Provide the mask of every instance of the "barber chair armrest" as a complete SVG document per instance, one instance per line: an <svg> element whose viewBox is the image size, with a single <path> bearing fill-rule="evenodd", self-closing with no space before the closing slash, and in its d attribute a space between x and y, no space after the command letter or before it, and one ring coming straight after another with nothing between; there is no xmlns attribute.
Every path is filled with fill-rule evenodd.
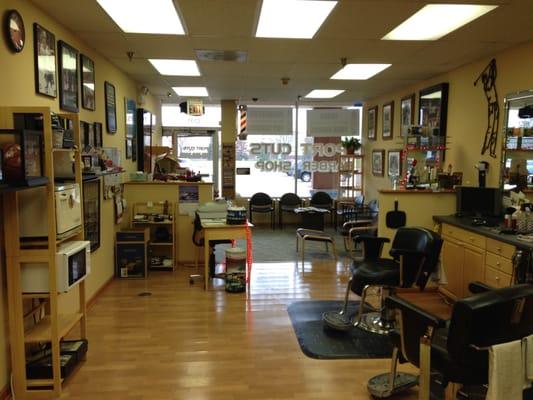
<svg viewBox="0 0 533 400"><path fill-rule="evenodd" d="M361 242L366 243L370 243L381 244L390 242L390 239L383 237L378 237L370 235L359 235L353 239L357 243Z"/></svg>
<svg viewBox="0 0 533 400"><path fill-rule="evenodd" d="M410 249L392 248L389 252L389 253L392 257L409 256L420 256L422 257L426 256L426 253Z"/></svg>
<svg viewBox="0 0 533 400"><path fill-rule="evenodd" d="M353 237L355 239L356 236L355 237L356 232L365 232L378 229L376 225L364 225L362 226L354 226L349 229L348 233L349 237ZM361 235L356 235L358 236L360 236Z"/></svg>
<svg viewBox="0 0 533 400"><path fill-rule="evenodd" d="M471 282L469 285L469 289L470 293L474 294L483 293L494 289L494 288L483 283L478 281L474 281L476 282Z"/></svg>
<svg viewBox="0 0 533 400"><path fill-rule="evenodd" d="M434 315L403 299L397 296L392 296L386 297L385 302L385 306L392 309L397 309L415 316L425 325L434 327L435 329L439 329L445 327L446 321L441 319Z"/></svg>
<svg viewBox="0 0 533 400"><path fill-rule="evenodd" d="M343 228L348 229L352 228L353 227L367 227L371 225L375 224L376 220L367 219L363 219L365 220L353 220L347 221L343 223Z"/></svg>

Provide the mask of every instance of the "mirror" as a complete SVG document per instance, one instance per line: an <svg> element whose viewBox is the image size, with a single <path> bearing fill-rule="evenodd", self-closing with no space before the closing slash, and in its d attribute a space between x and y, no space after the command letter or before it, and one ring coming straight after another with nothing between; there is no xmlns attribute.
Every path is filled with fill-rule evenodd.
<svg viewBox="0 0 533 400"><path fill-rule="evenodd" d="M446 138L447 109L449 83L442 83L437 85L423 89L419 93L419 120L418 124L426 129L429 137L433 137L440 144L445 144L445 140L439 140L435 138Z"/></svg>
<svg viewBox="0 0 533 400"><path fill-rule="evenodd" d="M523 191L533 191L533 90L528 90L507 95L504 100L505 107L504 138L502 142L502 150L501 185L504 190L508 190L515 189Z"/></svg>

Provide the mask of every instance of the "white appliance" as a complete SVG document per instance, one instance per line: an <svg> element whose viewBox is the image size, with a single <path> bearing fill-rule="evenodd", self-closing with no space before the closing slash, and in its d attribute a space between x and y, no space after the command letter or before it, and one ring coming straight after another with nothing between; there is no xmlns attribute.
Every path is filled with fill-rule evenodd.
<svg viewBox="0 0 533 400"><path fill-rule="evenodd" d="M61 245L57 251L55 259L57 292L66 292L79 283L84 280L91 270L90 249L90 241L71 241ZM49 280L49 267L47 263L23 263L21 266L21 284L23 293L45 293L49 292L50 283Z"/></svg>
<svg viewBox="0 0 533 400"><path fill-rule="evenodd" d="M47 202L47 189L43 187L32 190L19 192L19 210L20 232L21 238L43 238L48 236L47 210L46 206ZM78 184L67 184L69 185L56 186L54 195L55 199L56 226L57 238L67 237L71 232L77 230L81 225L82 216L81 213L81 203L80 188Z"/></svg>

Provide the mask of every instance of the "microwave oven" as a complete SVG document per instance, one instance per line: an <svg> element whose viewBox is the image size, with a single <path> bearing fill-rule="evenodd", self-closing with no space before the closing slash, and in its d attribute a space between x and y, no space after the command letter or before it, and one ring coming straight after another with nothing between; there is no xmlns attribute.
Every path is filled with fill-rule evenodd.
<svg viewBox="0 0 533 400"><path fill-rule="evenodd" d="M44 238L48 237L48 222L46 210L47 198L47 189L44 187L20 192L19 197L19 210L20 238L31 239ZM56 186L54 196L56 220L56 228L57 238L60 239L68 236L81 227L81 197L79 184L65 184L67 185Z"/></svg>
<svg viewBox="0 0 533 400"><path fill-rule="evenodd" d="M55 259L57 292L67 292L73 287L85 279L91 270L90 249L90 241L70 241L62 244L57 251ZM49 292L49 267L47 263L21 263L21 284L23 293L45 293Z"/></svg>

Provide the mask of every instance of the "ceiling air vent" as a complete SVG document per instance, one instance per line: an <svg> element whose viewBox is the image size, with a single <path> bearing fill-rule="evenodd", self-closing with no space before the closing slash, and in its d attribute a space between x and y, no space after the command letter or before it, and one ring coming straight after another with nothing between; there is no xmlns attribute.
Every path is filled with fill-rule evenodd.
<svg viewBox="0 0 533 400"><path fill-rule="evenodd" d="M231 50L200 50L196 49L196 57L198 61L229 61L243 63L247 61L247 51Z"/></svg>

